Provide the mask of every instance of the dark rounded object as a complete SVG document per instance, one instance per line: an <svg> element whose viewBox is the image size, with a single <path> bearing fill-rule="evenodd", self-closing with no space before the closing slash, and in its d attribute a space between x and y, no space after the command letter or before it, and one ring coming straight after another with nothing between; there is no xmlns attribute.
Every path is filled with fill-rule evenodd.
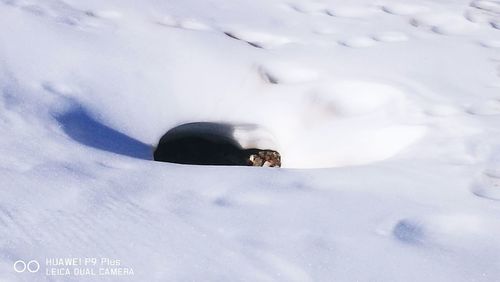
<svg viewBox="0 0 500 282"><path fill-rule="evenodd" d="M235 130L242 131L246 131L247 135L252 135L258 127L254 125L234 125L222 123L202 122L194 122L180 125L170 130L161 138L157 147L154 153L154 160L159 161L183 164L204 165L227 165L250 166L281 166L281 158L278 152L267 148L244 148L242 145L242 140L238 140L235 134Z"/></svg>

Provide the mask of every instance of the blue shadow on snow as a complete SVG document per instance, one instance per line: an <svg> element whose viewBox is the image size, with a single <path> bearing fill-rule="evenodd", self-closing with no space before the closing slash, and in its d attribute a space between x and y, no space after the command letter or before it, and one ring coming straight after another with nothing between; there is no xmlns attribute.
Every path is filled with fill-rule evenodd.
<svg viewBox="0 0 500 282"><path fill-rule="evenodd" d="M152 147L113 129L95 120L81 107L75 107L74 109L61 115L55 116L56 119L60 124L67 135L76 141L84 145L113 153L146 160L152 160Z"/></svg>

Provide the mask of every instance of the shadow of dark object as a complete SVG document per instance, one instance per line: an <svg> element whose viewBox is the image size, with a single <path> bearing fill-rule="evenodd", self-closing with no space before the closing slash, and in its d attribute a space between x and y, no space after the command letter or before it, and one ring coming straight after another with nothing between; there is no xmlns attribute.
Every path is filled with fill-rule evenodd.
<svg viewBox="0 0 500 282"><path fill-rule="evenodd" d="M74 140L82 144L98 149L114 153L140 159L151 160L152 147L128 136L100 123L92 118L82 107L75 107L74 109L61 115L55 116L56 120L60 123L65 133Z"/></svg>
<svg viewBox="0 0 500 282"><path fill-rule="evenodd" d="M279 153L268 148L243 148L235 136L235 125L223 123L201 122L194 122L180 125L170 130L161 138L157 147L154 153L154 160L158 161L185 164L202 165L225 165L248 166L281 166ZM256 125L239 125L238 130L244 130L251 135L254 130L258 128ZM269 162L265 164L264 156L268 156Z"/></svg>

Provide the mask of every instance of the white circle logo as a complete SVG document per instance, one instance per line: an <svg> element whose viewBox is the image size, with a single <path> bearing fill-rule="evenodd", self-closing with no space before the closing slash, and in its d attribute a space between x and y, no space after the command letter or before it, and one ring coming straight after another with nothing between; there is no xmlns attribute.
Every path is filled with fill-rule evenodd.
<svg viewBox="0 0 500 282"><path fill-rule="evenodd" d="M27 271L33 273L38 272L40 268L40 264L36 260L32 260L27 263L26 262L22 260L19 260L15 262L13 266L15 272L20 273Z"/></svg>
<svg viewBox="0 0 500 282"><path fill-rule="evenodd" d="M19 260L14 263L14 270L19 273L23 272L25 271L27 267L25 262L21 260Z"/></svg>

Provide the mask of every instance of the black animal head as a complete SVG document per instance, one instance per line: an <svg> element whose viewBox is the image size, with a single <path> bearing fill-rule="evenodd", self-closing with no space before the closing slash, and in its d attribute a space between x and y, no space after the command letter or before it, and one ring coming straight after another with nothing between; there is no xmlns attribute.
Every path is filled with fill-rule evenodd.
<svg viewBox="0 0 500 282"><path fill-rule="evenodd" d="M243 148L234 136L234 126L229 124L204 122L197 122L180 125L168 131L161 139L154 153L154 160L159 161L184 164L207 165L229 165L252 166L281 167L281 155L276 151L257 148Z"/></svg>

